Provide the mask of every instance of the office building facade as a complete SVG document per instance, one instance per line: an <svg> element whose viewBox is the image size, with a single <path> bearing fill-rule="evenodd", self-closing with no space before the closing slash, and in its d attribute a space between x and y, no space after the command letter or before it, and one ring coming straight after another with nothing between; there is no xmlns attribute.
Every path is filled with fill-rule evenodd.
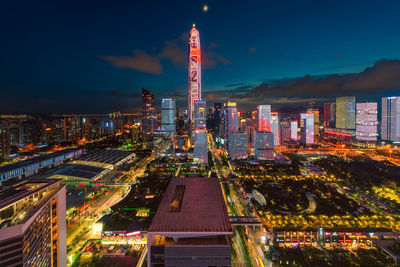
<svg viewBox="0 0 400 267"><path fill-rule="evenodd" d="M303 145L310 145L314 144L314 114L312 114L302 113L301 116L300 124L301 132L301 140L300 140Z"/></svg>
<svg viewBox="0 0 400 267"><path fill-rule="evenodd" d="M175 99L167 98L169 99L162 99L161 108L162 106L161 123L161 130L165 135L173 137L176 133L176 125L175 121L176 113L176 108Z"/></svg>
<svg viewBox="0 0 400 267"><path fill-rule="evenodd" d="M156 125L156 111L154 105L154 94L153 94L147 89L143 88L142 91L142 118L143 116L142 123L143 135L148 139L153 137L153 135Z"/></svg>
<svg viewBox="0 0 400 267"><path fill-rule="evenodd" d="M360 141L373 142L377 142L378 132L378 106L376 102L374 103L357 103L356 108L356 139Z"/></svg>
<svg viewBox="0 0 400 267"><path fill-rule="evenodd" d="M206 99L197 99L195 100L194 101L194 115L193 113L194 121L194 128L195 130L202 129L206 129L206 109L207 111L206 103Z"/></svg>
<svg viewBox="0 0 400 267"><path fill-rule="evenodd" d="M28 180L0 192L0 218L1 222L0 237L0 266L58 266L62 267L67 266L66 235L66 198L65 187L60 184L61 180L51 179L44 180Z"/></svg>
<svg viewBox="0 0 400 267"><path fill-rule="evenodd" d="M259 105L257 114L258 116L258 126L257 130L261 132L271 132L271 106L269 105Z"/></svg>
<svg viewBox="0 0 400 267"><path fill-rule="evenodd" d="M279 114L276 112L272 112L271 115L271 132L273 133L274 137L274 146L278 146L281 144L280 127L279 118Z"/></svg>
<svg viewBox="0 0 400 267"><path fill-rule="evenodd" d="M291 121L290 124L291 137L291 141L297 141L298 139L298 122L296 121Z"/></svg>
<svg viewBox="0 0 400 267"><path fill-rule="evenodd" d="M274 137L273 133L269 132L265 132L257 131L255 132L254 151L254 155L255 159L260 160L273 160L274 158Z"/></svg>
<svg viewBox="0 0 400 267"><path fill-rule="evenodd" d="M382 104L381 109L382 107L381 118L381 139L387 141L396 142L400 142L400 96L395 96L393 97L382 97Z"/></svg>
<svg viewBox="0 0 400 267"><path fill-rule="evenodd" d="M244 159L247 158L247 152L248 154L247 147L247 135L245 131L238 131L234 132L229 132L228 137L229 135L228 152L229 155L232 160Z"/></svg>
<svg viewBox="0 0 400 267"><path fill-rule="evenodd" d="M355 124L356 102L356 98L352 96L348 96L344 97L337 97L336 100L336 128L343 129L355 129Z"/></svg>

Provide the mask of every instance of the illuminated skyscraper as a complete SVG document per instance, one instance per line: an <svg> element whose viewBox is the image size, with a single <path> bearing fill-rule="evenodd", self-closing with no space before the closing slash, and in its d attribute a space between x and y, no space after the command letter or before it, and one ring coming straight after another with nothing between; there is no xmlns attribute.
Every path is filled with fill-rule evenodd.
<svg viewBox="0 0 400 267"><path fill-rule="evenodd" d="M237 106L236 102L228 102L227 105L227 116L226 120L227 126L227 132L235 132L239 130L238 125L238 113Z"/></svg>
<svg viewBox="0 0 400 267"><path fill-rule="evenodd" d="M271 132L271 106L269 105L259 105L258 108L258 131L263 132Z"/></svg>
<svg viewBox="0 0 400 267"><path fill-rule="evenodd" d="M337 97L336 100L336 128L343 129L355 129L355 122L356 102L356 98L354 97Z"/></svg>
<svg viewBox="0 0 400 267"><path fill-rule="evenodd" d="M162 99L162 105L161 103L162 108L161 121L161 131L165 133L164 134L172 137L175 136L176 129L175 125L175 121L176 109L175 99Z"/></svg>
<svg viewBox="0 0 400 267"><path fill-rule="evenodd" d="M301 130L301 143L304 145L309 145L314 144L314 115L312 114L308 114L302 113L301 116L300 126Z"/></svg>
<svg viewBox="0 0 400 267"><path fill-rule="evenodd" d="M195 138L194 149L194 162L204 163L208 163L208 143L206 127L206 99L195 99L194 104L194 111L193 115L194 119Z"/></svg>
<svg viewBox="0 0 400 267"><path fill-rule="evenodd" d="M191 121L193 121L194 101L201 98L201 57L200 38L199 33L194 24L189 34L188 49L188 116Z"/></svg>
<svg viewBox="0 0 400 267"><path fill-rule="evenodd" d="M143 125L143 133L146 138L151 138L155 129L156 111L154 105L154 95L148 90L144 88L142 90L142 99Z"/></svg>
<svg viewBox="0 0 400 267"><path fill-rule="evenodd" d="M279 116L277 112L273 112L272 114L271 112L271 131L274 135L274 144L275 146L279 146L280 144L280 133L279 120Z"/></svg>
<svg viewBox="0 0 400 267"><path fill-rule="evenodd" d="M298 139L298 122L296 121L292 121L290 122L291 140L293 141L297 141Z"/></svg>
<svg viewBox="0 0 400 267"><path fill-rule="evenodd" d="M323 123L325 127L330 128L335 128L336 112L336 103L334 102L327 102L329 103L324 103L324 121Z"/></svg>
<svg viewBox="0 0 400 267"><path fill-rule="evenodd" d="M309 114L313 114L314 116L314 136L320 135L319 134L319 124L320 118L319 113L319 109L316 105L315 102L311 102L308 107L307 109L307 113Z"/></svg>
<svg viewBox="0 0 400 267"><path fill-rule="evenodd" d="M394 97L382 97L381 130L381 139L383 140L396 142L400 142L400 96Z"/></svg>
<svg viewBox="0 0 400 267"><path fill-rule="evenodd" d="M194 128L195 130L200 129L205 129L206 127L206 100L204 99L196 99L194 102Z"/></svg>
<svg viewBox="0 0 400 267"><path fill-rule="evenodd" d="M357 103L356 108L357 106L356 117L356 139L362 141L377 141L378 131L377 133L378 121L377 119L378 111L377 103Z"/></svg>

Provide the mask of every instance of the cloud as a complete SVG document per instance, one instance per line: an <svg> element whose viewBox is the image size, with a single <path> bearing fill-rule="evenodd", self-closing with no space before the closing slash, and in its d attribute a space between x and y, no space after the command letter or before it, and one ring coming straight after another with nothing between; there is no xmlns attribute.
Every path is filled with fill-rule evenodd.
<svg viewBox="0 0 400 267"><path fill-rule="evenodd" d="M276 108L287 107L304 107L305 103L312 101L320 102L325 101L332 101L336 96L353 95L363 100L374 101L379 97L400 94L400 60L389 60L383 59L359 73L353 73L342 75L335 74L320 76L313 76L307 75L299 78L275 80L273 83L263 82L256 86L251 84L239 83L233 83L225 85L221 90L210 92L206 97L212 102L223 102L229 100L238 102L239 108L246 110L251 110L260 104L273 104Z"/></svg>
<svg viewBox="0 0 400 267"><path fill-rule="evenodd" d="M183 67L185 64L186 58L184 53L181 47L180 47L177 39L172 40L166 41L164 48L163 48L161 53L159 54L159 58L164 59L170 60L175 66L179 67Z"/></svg>
<svg viewBox="0 0 400 267"><path fill-rule="evenodd" d="M109 62L114 66L118 68L128 68L136 70L147 73L156 74L161 74L163 71L162 66L158 57L156 56L152 56L143 51L139 50L134 50L134 56L130 57L126 56L100 56L100 58Z"/></svg>
<svg viewBox="0 0 400 267"><path fill-rule="evenodd" d="M256 47L250 47L249 49L250 53L252 53L256 52Z"/></svg>
<svg viewBox="0 0 400 267"><path fill-rule="evenodd" d="M236 87L244 85L244 83L233 83L225 85L225 87Z"/></svg>
<svg viewBox="0 0 400 267"><path fill-rule="evenodd" d="M383 59L359 73L355 73L342 75L334 74L323 77L314 77L307 75L301 78L292 80L283 80L273 85L263 83L249 91L249 95L254 97L265 96L306 96L335 95L344 95L365 93L376 94L398 90L400 90L400 60L389 60Z"/></svg>

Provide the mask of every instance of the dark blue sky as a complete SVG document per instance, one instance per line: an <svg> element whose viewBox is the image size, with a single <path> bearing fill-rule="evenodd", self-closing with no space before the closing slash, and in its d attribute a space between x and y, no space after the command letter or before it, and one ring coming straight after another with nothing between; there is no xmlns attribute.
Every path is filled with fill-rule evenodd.
<svg viewBox="0 0 400 267"><path fill-rule="evenodd" d="M140 102L139 96L142 86L156 93L159 101L164 96L174 96L184 105L187 77L185 66L187 32L195 22L200 32L203 55L203 92L213 101L222 101L232 95L241 105L252 105L257 103L251 99L254 95L239 96L236 91L245 92L264 85L269 90L271 84L283 78L295 78L307 75L322 77L331 74L359 73L382 59L400 59L400 1L394 1L190 1L6 1L0 7L1 50L0 81L0 112L63 112L67 113L125 111L134 110ZM310 95L307 91L295 95L270 95L261 101L280 104L300 103L309 101ZM321 90L321 95L312 94L313 98L324 99L325 95ZM387 89L391 92L400 88L392 84ZM208 12L202 11L205 4L209 7ZM375 91L381 88L367 88Z"/></svg>

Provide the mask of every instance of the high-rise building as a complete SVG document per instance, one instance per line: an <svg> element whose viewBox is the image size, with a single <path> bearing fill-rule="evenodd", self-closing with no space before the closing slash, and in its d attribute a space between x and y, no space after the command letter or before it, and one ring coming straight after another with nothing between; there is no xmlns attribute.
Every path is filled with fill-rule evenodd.
<svg viewBox="0 0 400 267"><path fill-rule="evenodd" d="M383 97L382 100L381 126L381 139L383 140L395 142L400 142L400 96L395 96L393 97Z"/></svg>
<svg viewBox="0 0 400 267"><path fill-rule="evenodd" d="M195 131L194 156L193 159L194 162L203 163L207 163L208 161L208 145L207 134L206 129L199 129Z"/></svg>
<svg viewBox="0 0 400 267"><path fill-rule="evenodd" d="M255 132L254 151L254 155L255 159L260 160L273 160L274 158L274 135L270 132L265 132L257 131Z"/></svg>
<svg viewBox="0 0 400 267"><path fill-rule="evenodd" d="M280 139L280 129L279 118L279 114L276 112L271 112L271 131L274 135L274 144L275 146L279 146L281 142Z"/></svg>
<svg viewBox="0 0 400 267"><path fill-rule="evenodd" d="M343 129L355 129L355 124L356 102L356 98L352 96L348 96L344 97L337 97L336 100L336 128Z"/></svg>
<svg viewBox="0 0 400 267"><path fill-rule="evenodd" d="M2 157L4 159L9 157L10 155L10 130L9 128L0 126L0 157Z"/></svg>
<svg viewBox="0 0 400 267"><path fill-rule="evenodd" d="M143 120L142 124L143 128L143 133L146 138L151 138L155 129L156 115L156 111L154 105L154 94L153 94L148 90L144 88L142 90L142 110Z"/></svg>
<svg viewBox="0 0 400 267"><path fill-rule="evenodd" d="M314 136L320 135L319 134L319 130L320 114L319 109L316 105L315 102L311 102L308 107L306 113L315 115L314 116Z"/></svg>
<svg viewBox="0 0 400 267"><path fill-rule="evenodd" d="M22 182L0 192L0 220L1 224L0 235L0 266L67 266L66 235L66 200L65 185L60 184L61 180L55 179L51 179L39 180L35 179Z"/></svg>
<svg viewBox="0 0 400 267"><path fill-rule="evenodd" d="M229 235L233 233L222 193L221 184L217 178L214 177L206 178L194 178L188 179L172 178L154 217L148 231L147 240L148 255L147 262L147 267L166 266L231 266L231 247Z"/></svg>
<svg viewBox="0 0 400 267"><path fill-rule="evenodd" d="M176 126L175 122L176 112L176 108L175 99L167 98L169 99L162 99L161 108L162 106L161 123L161 130L165 135L173 137L176 133Z"/></svg>
<svg viewBox="0 0 400 267"><path fill-rule="evenodd" d="M258 108L258 131L263 132L271 132L271 119L272 121L271 114L271 106L269 105L259 105Z"/></svg>
<svg viewBox="0 0 400 267"><path fill-rule="evenodd" d="M249 154L251 154L252 147L253 149L254 147L254 142L255 128L253 125L252 119L251 118L247 118L246 121L245 131L247 136L247 149Z"/></svg>
<svg viewBox="0 0 400 267"><path fill-rule="evenodd" d="M246 132L242 131L237 131L235 132L229 132L228 137L229 135L228 152L229 155L232 160L240 159L244 159L247 158L247 137Z"/></svg>
<svg viewBox="0 0 400 267"><path fill-rule="evenodd" d="M297 141L298 139L298 122L296 121L292 121L290 122L291 140L293 141Z"/></svg>
<svg viewBox="0 0 400 267"><path fill-rule="evenodd" d="M194 120L194 129L196 130L201 129L205 129L206 127L206 99L195 99L194 102L194 116L193 114Z"/></svg>
<svg viewBox="0 0 400 267"><path fill-rule="evenodd" d="M300 124L301 132L301 140L300 140L303 145L309 145L314 144L314 114L312 114L302 113L301 116Z"/></svg>
<svg viewBox="0 0 400 267"><path fill-rule="evenodd" d="M281 141L284 142L290 142L291 140L291 132L290 121L282 121L280 124L280 131Z"/></svg>
<svg viewBox="0 0 400 267"><path fill-rule="evenodd" d="M327 102L329 103L324 103L324 124L323 122L324 127L331 128L335 128L336 126L336 122L335 124L336 118L336 103L334 102Z"/></svg>
<svg viewBox="0 0 400 267"><path fill-rule="evenodd" d="M189 34L188 49L188 116L191 121L193 121L194 101L201 98L201 58L200 37L199 33L194 24Z"/></svg>
<svg viewBox="0 0 400 267"><path fill-rule="evenodd" d="M226 118L227 126L227 132L235 132L239 130L238 125L238 113L237 106L236 102L228 102L227 105L227 114Z"/></svg>
<svg viewBox="0 0 400 267"><path fill-rule="evenodd" d="M356 108L356 139L360 141L370 141L374 142L377 141L378 131L378 118L377 120L378 112L378 107L376 102L374 103L357 103Z"/></svg>

